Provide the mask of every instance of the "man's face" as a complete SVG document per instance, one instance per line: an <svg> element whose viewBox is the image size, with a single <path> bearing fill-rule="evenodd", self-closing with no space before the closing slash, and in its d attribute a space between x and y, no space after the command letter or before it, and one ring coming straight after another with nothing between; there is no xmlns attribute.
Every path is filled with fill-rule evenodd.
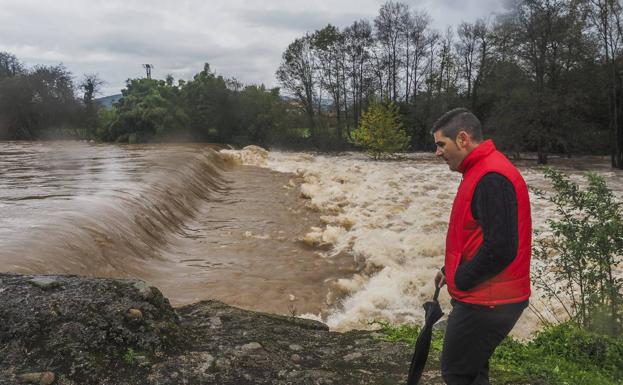
<svg viewBox="0 0 623 385"><path fill-rule="evenodd" d="M460 165L468 152L466 150L464 146L464 139L461 138L466 133L462 132L458 135L456 141L442 134L441 130L439 130L434 133L434 138L436 146L436 150L435 155L444 159L448 165L450 170L457 171Z"/></svg>

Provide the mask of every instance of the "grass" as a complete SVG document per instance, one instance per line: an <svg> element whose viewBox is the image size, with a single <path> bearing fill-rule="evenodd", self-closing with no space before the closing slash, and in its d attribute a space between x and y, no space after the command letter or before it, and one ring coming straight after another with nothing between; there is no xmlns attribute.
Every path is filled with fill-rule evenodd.
<svg viewBox="0 0 623 385"><path fill-rule="evenodd" d="M610 385L623 384L623 336L612 337L585 331L568 322L541 330L531 341L523 343L509 337L500 344L490 362L492 384L573 385ZM419 327L410 325L395 325L379 322L383 340L393 342L401 341L414 345L419 332ZM438 365L443 342L443 332L434 330L430 356L431 365Z"/></svg>
<svg viewBox="0 0 623 385"><path fill-rule="evenodd" d="M124 356L124 360L126 364L130 365L134 365L136 362L138 355L139 354L133 350L135 349L129 348L128 348Z"/></svg>

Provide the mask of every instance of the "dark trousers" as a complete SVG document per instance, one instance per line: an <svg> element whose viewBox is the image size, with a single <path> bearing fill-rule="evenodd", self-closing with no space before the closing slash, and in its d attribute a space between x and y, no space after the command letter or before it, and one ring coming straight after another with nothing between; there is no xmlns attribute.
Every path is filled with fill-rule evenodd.
<svg viewBox="0 0 623 385"><path fill-rule="evenodd" d="M489 360L496 348L509 333L519 318L523 311L528 305L528 301L491 307L469 304L452 300L453 309L448 317L441 360L441 370L444 381L449 385L489 385Z"/></svg>

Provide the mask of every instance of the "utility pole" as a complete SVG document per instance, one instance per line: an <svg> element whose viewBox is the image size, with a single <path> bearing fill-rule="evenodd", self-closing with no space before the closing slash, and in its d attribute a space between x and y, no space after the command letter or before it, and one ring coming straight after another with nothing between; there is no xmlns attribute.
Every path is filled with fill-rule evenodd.
<svg viewBox="0 0 623 385"><path fill-rule="evenodd" d="M151 79L151 69L155 67L151 64L143 64L143 68L144 67L146 71L146 75L147 79Z"/></svg>

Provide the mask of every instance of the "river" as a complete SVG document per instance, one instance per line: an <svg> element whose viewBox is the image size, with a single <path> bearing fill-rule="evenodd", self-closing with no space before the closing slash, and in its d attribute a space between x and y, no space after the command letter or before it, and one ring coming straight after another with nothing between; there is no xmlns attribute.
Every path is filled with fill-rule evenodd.
<svg viewBox="0 0 623 385"><path fill-rule="evenodd" d="M294 314L323 320L336 330L369 327L369 321L422 322L421 304L432 295L432 277L443 262L444 239L449 211L460 176L447 170L447 166L430 154L412 154L405 161L376 162L357 152L334 155L264 151L258 148L220 152L212 146L192 144L134 145L92 144L77 142L0 142L0 270L22 273L56 273L95 276L140 278L160 288L175 306L215 298L242 308L284 314ZM609 169L605 157L552 160L580 182L582 172L590 168L602 174L620 198L623 194L623 173ZM533 196L533 216L536 229L547 231L546 220L555 215L550 204ZM548 189L540 170L527 161L519 164L529 186ZM539 327L536 315L527 311L513 334L525 337ZM446 292L441 297L442 306L449 311L449 299ZM538 310L538 296L532 302Z"/></svg>

